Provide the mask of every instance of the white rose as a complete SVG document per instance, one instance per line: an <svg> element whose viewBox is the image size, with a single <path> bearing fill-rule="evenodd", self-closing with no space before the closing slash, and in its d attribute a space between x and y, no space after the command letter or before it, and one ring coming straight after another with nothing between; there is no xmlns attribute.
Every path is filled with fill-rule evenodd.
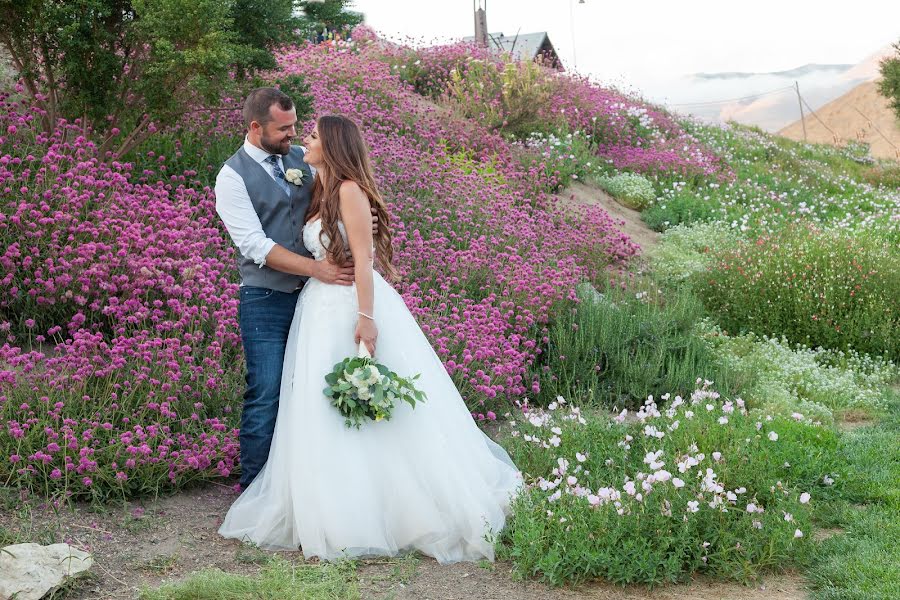
<svg viewBox="0 0 900 600"><path fill-rule="evenodd" d="M300 169L292 168L286 170L285 175L285 179L289 182L298 186L302 184L304 176L304 172Z"/></svg>

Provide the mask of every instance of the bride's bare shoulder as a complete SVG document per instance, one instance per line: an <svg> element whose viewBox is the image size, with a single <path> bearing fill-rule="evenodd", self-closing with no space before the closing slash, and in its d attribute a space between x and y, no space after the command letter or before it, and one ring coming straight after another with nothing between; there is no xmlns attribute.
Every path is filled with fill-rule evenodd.
<svg viewBox="0 0 900 600"><path fill-rule="evenodd" d="M356 182L350 180L342 182L339 192L340 207L342 215L347 216L348 211L352 214L364 212L368 215L369 211L369 203L366 194Z"/></svg>

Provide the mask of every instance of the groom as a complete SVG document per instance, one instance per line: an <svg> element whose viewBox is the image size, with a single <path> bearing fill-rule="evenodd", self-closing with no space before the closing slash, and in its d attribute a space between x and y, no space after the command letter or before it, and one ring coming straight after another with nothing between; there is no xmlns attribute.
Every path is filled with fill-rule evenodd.
<svg viewBox="0 0 900 600"><path fill-rule="evenodd" d="M267 459L276 421L284 356L288 334L300 290L309 277L333 284L352 285L354 269L351 261L341 268L328 261L314 261L302 242L302 230L311 198L313 173L303 160L304 148L290 144L296 136L296 110L290 98L278 89L265 87L252 91L243 105L243 116L248 130L243 146L226 161L217 176L215 188L216 210L239 251L237 262L241 278L239 320L247 370L243 409L240 426L241 490L246 489L263 467Z"/></svg>

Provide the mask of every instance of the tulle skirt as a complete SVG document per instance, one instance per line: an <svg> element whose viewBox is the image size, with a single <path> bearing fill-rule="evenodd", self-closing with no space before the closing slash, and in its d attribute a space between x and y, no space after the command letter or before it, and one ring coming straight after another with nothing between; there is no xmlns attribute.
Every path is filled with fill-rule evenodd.
<svg viewBox="0 0 900 600"><path fill-rule="evenodd" d="M401 297L379 274L375 273L375 314L379 333L375 358L402 376L420 374L417 385L428 398L414 409L405 403L398 404L390 421L367 422L359 429L347 428L344 419L323 394L324 378L340 360L357 353L354 335L358 309L355 286L334 286L311 279L299 296L287 346L277 422L267 464L230 509L219 532L226 537L250 541L265 549L301 549L305 556L331 560L345 557L390 556L418 549L442 563L494 559L493 538L503 527L511 499L521 487L521 476L505 451L477 427L456 388Z"/></svg>

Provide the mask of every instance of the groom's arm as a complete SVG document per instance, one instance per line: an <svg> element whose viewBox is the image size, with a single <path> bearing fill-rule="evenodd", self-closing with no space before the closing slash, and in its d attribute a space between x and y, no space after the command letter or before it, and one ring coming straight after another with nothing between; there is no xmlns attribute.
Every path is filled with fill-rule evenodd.
<svg viewBox="0 0 900 600"><path fill-rule="evenodd" d="M279 245L265 234L248 194L242 178L232 169L226 165L219 172L215 184L216 211L233 241L242 255L252 260L261 267L266 266L276 270L297 275L314 277L328 283L341 283L349 285L352 281L353 266L338 267L327 261L318 262L312 259L294 253Z"/></svg>
<svg viewBox="0 0 900 600"><path fill-rule="evenodd" d="M266 257L266 263L269 267L279 271L300 275L308 276L330 284L351 285L354 280L354 270L352 260L341 267L334 264L328 260L318 261L299 255L281 246L276 244Z"/></svg>

